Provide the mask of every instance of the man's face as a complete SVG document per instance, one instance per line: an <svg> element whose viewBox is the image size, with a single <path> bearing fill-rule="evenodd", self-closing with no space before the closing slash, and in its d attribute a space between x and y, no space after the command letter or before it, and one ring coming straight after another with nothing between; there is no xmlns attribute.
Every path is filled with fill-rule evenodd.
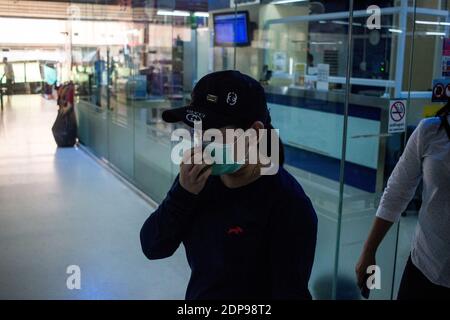
<svg viewBox="0 0 450 320"><path fill-rule="evenodd" d="M4 58L3 61L3 63L6 63L7 62L7 58Z"/></svg>

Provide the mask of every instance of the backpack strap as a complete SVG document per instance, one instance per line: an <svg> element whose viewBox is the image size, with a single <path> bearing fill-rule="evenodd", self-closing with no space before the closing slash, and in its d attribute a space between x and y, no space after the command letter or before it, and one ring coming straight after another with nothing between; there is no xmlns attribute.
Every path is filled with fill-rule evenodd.
<svg viewBox="0 0 450 320"><path fill-rule="evenodd" d="M440 118L441 122L439 129L444 128L446 132L449 139L450 139L450 125L448 121L448 116L450 113L450 100L449 100L446 105L439 110L436 114L436 116Z"/></svg>

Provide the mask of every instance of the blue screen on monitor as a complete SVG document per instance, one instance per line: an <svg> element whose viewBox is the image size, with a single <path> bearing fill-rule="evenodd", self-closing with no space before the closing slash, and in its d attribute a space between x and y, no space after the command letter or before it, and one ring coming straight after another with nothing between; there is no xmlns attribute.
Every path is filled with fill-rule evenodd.
<svg viewBox="0 0 450 320"><path fill-rule="evenodd" d="M235 12L227 14L218 14L214 16L214 24L215 40L215 44L219 46L223 45L227 46L232 45L249 45L248 28L248 12L241 12L233 13Z"/></svg>

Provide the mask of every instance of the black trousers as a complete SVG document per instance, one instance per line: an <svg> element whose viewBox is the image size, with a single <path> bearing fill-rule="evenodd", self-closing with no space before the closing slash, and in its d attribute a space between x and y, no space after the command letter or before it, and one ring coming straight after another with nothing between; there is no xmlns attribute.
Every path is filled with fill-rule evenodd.
<svg viewBox="0 0 450 320"><path fill-rule="evenodd" d="M450 300L450 288L445 287L437 285L428 280L424 274L413 264L410 256L408 260L402 277L400 286L397 298L399 300Z"/></svg>
<svg viewBox="0 0 450 320"><path fill-rule="evenodd" d="M6 92L8 96L13 94L13 83L12 79L7 79L6 82L6 86L7 90Z"/></svg>

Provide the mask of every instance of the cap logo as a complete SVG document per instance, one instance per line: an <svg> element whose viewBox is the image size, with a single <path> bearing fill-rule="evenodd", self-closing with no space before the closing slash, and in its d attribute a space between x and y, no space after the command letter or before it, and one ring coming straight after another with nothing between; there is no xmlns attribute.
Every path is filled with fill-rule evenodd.
<svg viewBox="0 0 450 320"><path fill-rule="evenodd" d="M228 105L232 106L236 104L237 100L238 97L236 93L232 92L228 92L226 101Z"/></svg>
<svg viewBox="0 0 450 320"><path fill-rule="evenodd" d="M202 117L203 119L205 116L205 114L198 112L194 112L190 110L188 110L188 114L186 114L186 120L193 123L202 121Z"/></svg>
<svg viewBox="0 0 450 320"><path fill-rule="evenodd" d="M217 103L218 97L216 95L208 94L206 98L206 100L210 102Z"/></svg>

